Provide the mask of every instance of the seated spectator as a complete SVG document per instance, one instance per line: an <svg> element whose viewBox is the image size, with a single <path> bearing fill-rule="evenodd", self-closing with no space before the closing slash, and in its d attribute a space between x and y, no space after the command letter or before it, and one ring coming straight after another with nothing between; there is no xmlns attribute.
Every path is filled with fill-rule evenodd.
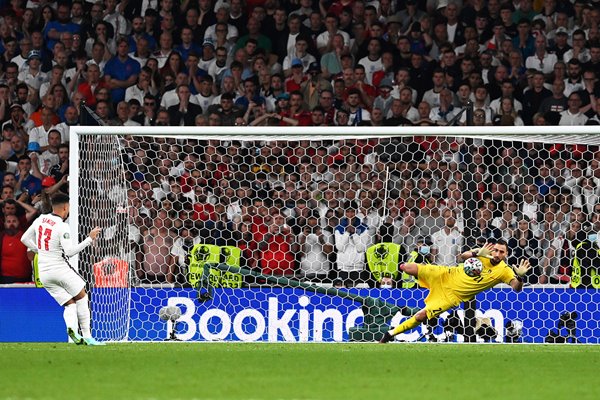
<svg viewBox="0 0 600 400"><path fill-rule="evenodd" d="M506 97L501 99L500 108L499 113L493 118L494 125L509 126L520 126L525 125L515 109L513 103L513 99Z"/></svg>
<svg viewBox="0 0 600 400"><path fill-rule="evenodd" d="M581 112L581 96L576 92L574 92L569 95L568 100L568 108L560 113L560 118L559 125L563 126L566 125L585 125L585 124L589 118Z"/></svg>
<svg viewBox="0 0 600 400"><path fill-rule="evenodd" d="M268 232L263 236L258 248L260 251L260 258L259 262L262 273L269 275L286 276L293 276L296 270L292 246L294 239L290 228L285 222L285 217L281 214L274 214L268 228Z"/></svg>
<svg viewBox="0 0 600 400"><path fill-rule="evenodd" d="M329 261L329 255L334 251L333 240L333 235L327 230L323 230L319 225L318 212L317 215L310 215L306 220L306 225L302 227L302 231L297 237L300 248L300 264L299 274L304 278L311 280L323 280L327 278L332 266Z"/></svg>
<svg viewBox="0 0 600 400"><path fill-rule="evenodd" d="M366 250L370 243L371 239L368 228L360 219L357 215L358 205L353 201L346 201L343 207L344 211L344 217L340 219L339 225L335 228L335 245L337 257L337 266L339 270L338 276L348 287L353 286L360 281L364 282L368 280L368 272L365 268L365 256Z"/></svg>
<svg viewBox="0 0 600 400"><path fill-rule="evenodd" d="M202 108L198 105L190 102L190 96L191 94L188 85L182 84L177 87L177 94L179 101L178 103L168 108L169 118L169 122L171 126L195 126L195 116L202 113Z"/></svg>
<svg viewBox="0 0 600 400"><path fill-rule="evenodd" d="M220 125L225 126L234 126L237 117L244 117L244 110L240 107L234 104L234 94L229 92L225 92L220 97L220 104L214 104L210 106L208 110L209 118L209 124L210 122L210 114L216 114L220 119Z"/></svg>
<svg viewBox="0 0 600 400"><path fill-rule="evenodd" d="M442 89L439 95L439 106L432 108L428 117L428 119L439 125L445 125L452 120L454 116L459 112L452 104L453 100L453 96L452 92L448 89Z"/></svg>
<svg viewBox="0 0 600 400"><path fill-rule="evenodd" d="M309 38L301 35L297 35L295 43L294 51L288 53L288 55L284 58L283 63L283 72L286 77L291 75L293 66L301 65L304 73L308 72L309 67L312 63L317 61L315 57L312 54L308 53L308 48Z"/></svg>
<svg viewBox="0 0 600 400"><path fill-rule="evenodd" d="M38 194L41 190L41 179L31 174L32 168L32 162L29 156L25 155L19 158L18 164L17 168L19 173L16 177L17 181L16 189L18 190L18 193L25 192L31 195Z"/></svg>
<svg viewBox="0 0 600 400"><path fill-rule="evenodd" d="M530 223L530 218L523 216L517 223L517 228L514 232L512 237L508 241L511 252L508 262L509 265L517 264L517 260L525 258L531 261L532 267L524 279L530 283L537 283L541 272L538 269L538 263L542 256L542 252L538 240L534 235Z"/></svg>
<svg viewBox="0 0 600 400"><path fill-rule="evenodd" d="M2 203L0 221L3 227L8 216L16 216L19 221L19 227L25 228L29 226L32 220L37 217L38 213L35 208L28 204L29 197L29 193L20 193L18 199L7 199Z"/></svg>
<svg viewBox="0 0 600 400"><path fill-rule="evenodd" d="M456 225L456 216L453 210L447 208L441 213L444 220L444 227L430 236L433 244L432 253L435 257L435 263L439 265L445 265L450 266L458 264L458 257L460 254L464 240L463 236Z"/></svg>
<svg viewBox="0 0 600 400"><path fill-rule="evenodd" d="M34 90L39 91L42 83L47 80L47 74L41 71L41 59L42 55L40 51L36 50L31 50L28 55L26 65L20 73L19 72L18 80L25 83Z"/></svg>
<svg viewBox="0 0 600 400"><path fill-rule="evenodd" d="M240 97L235 101L235 105L240 106L245 112L247 109L251 101L257 105L261 105L265 103L265 99L257 93L257 89L253 78L246 78L243 83L244 91L244 95Z"/></svg>
<svg viewBox="0 0 600 400"><path fill-rule="evenodd" d="M107 62L104 71L105 76L104 78L106 82L111 89L111 98L113 102L118 102L124 100L125 96L125 92L128 87L134 85L137 81L140 70L140 64L128 56L129 48L128 42L126 38L118 39L116 55Z"/></svg>
<svg viewBox="0 0 600 400"><path fill-rule="evenodd" d="M325 91L332 91L332 87L330 82L322 77L321 72L321 68L318 62L313 62L309 65L308 72L309 79L305 81L301 84L301 89L306 105L309 110L313 110L320 103L320 95Z"/></svg>
<svg viewBox="0 0 600 400"><path fill-rule="evenodd" d="M32 265L28 255L28 249L20 240L24 231L21 227L19 218L15 215L5 215L4 220L3 231L0 231L0 284L30 282L32 281Z"/></svg>
<svg viewBox="0 0 600 400"><path fill-rule="evenodd" d="M173 239L166 224L169 219L165 211L161 209L153 220L153 226L147 229L142 233L143 241L141 245L141 253L143 257L136 272L137 276L142 283L173 283L175 278L174 273L174 265L169 263L168 261L173 243Z"/></svg>

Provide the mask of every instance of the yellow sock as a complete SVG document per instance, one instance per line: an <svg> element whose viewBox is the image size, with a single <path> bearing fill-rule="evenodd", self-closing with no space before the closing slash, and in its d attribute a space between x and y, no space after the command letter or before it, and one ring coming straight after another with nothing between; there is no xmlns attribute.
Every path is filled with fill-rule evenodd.
<svg viewBox="0 0 600 400"><path fill-rule="evenodd" d="M414 315L412 317L406 320L396 327L389 333L393 336L394 336L405 331L412 329L418 326L421 322L417 321L417 320Z"/></svg>

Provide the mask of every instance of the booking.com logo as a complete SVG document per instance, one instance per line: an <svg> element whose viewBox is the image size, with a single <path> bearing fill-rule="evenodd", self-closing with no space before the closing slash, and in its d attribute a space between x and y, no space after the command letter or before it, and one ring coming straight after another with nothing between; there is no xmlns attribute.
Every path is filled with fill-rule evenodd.
<svg viewBox="0 0 600 400"><path fill-rule="evenodd" d="M344 341L344 335L349 329L362 323L363 313L359 305L345 313L335 308L317 309L307 310L306 307L310 305L310 296L300 296L297 302L292 304L287 301L283 310L277 297L269 297L267 310L259 310L255 308L246 308L232 315L221 309L211 308L198 315L193 299L182 297L172 297L168 299L168 305L182 307L185 311L178 320L178 338L184 341L193 340L219 341L231 338L233 332L233 340L245 341L294 342L319 342L329 340L340 342ZM478 310L477 317L489 317L498 333L504 332L504 318L500 310L489 310L482 312ZM415 341L423 334L426 327L421 326L415 330L397 336L400 341ZM391 326L396 326L406 318L398 313L391 320ZM444 320L449 313L443 313L439 319ZM463 310L458 310L459 318L463 318ZM170 320L164 333L170 332Z"/></svg>

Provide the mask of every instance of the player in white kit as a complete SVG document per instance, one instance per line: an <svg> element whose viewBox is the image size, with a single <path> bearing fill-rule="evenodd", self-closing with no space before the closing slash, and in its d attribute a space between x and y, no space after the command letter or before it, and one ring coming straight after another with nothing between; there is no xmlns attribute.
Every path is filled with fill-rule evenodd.
<svg viewBox="0 0 600 400"><path fill-rule="evenodd" d="M22 236L21 241L31 250L38 253L38 263L39 277L45 288L50 294L64 309L63 315L67 328L67 333L76 344L95 345L104 345L91 337L90 320L90 313L87 294L85 290L85 281L69 263L69 257L75 255L92 243L99 235L101 228L97 227L91 230L87 238L75 246L71 241L69 225L63 221L69 216L69 197L65 194L59 193L52 197L52 213L39 216ZM78 334L80 328L82 335Z"/></svg>

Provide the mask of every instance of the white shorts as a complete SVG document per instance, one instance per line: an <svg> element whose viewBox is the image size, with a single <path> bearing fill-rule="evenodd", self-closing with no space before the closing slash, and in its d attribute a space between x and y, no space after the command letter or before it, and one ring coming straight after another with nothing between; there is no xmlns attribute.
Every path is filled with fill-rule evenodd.
<svg viewBox="0 0 600 400"><path fill-rule="evenodd" d="M53 271L40 272L40 279L44 287L55 300L62 306L74 297L80 293L85 286L85 282L82 277L73 270L69 268L61 268Z"/></svg>

